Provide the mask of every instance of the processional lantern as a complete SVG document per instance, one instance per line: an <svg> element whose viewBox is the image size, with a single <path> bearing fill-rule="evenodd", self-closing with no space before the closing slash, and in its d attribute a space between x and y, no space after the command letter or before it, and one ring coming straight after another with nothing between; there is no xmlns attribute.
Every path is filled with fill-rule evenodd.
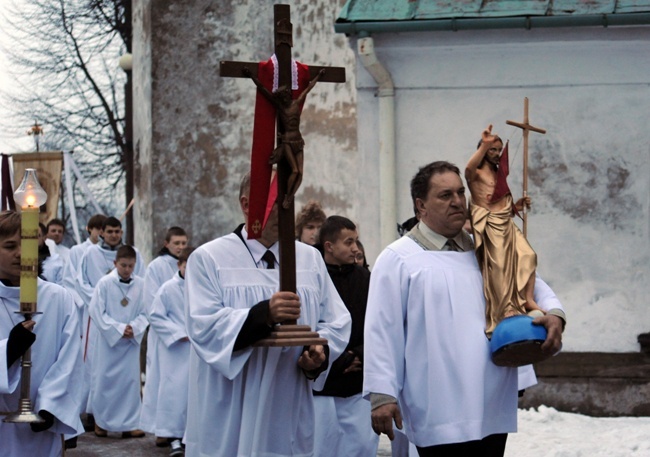
<svg viewBox="0 0 650 457"><path fill-rule="evenodd" d="M33 314L38 314L37 307L38 248L39 216L40 206L46 202L48 196L38 181L35 169L30 168L25 171L24 179L14 193L15 202L21 207L21 262L20 285L20 309L19 314L23 314L25 320L30 320ZM3 422L20 423L41 423L45 421L33 410L30 394L31 374L31 347L22 355L21 366L21 393L18 412L8 414Z"/></svg>

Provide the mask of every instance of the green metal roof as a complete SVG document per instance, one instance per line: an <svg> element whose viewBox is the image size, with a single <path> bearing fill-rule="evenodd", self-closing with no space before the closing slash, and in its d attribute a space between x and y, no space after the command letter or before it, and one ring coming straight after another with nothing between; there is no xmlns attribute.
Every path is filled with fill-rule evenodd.
<svg viewBox="0 0 650 457"><path fill-rule="evenodd" d="M409 31L511 28L597 26L650 24L650 0L347 0L334 26L337 32L350 34Z"/></svg>
<svg viewBox="0 0 650 457"><path fill-rule="evenodd" d="M522 16L573 16L603 14L618 14L644 12L650 12L650 0L644 0L348 0L344 6L339 16L339 21L353 22L358 21L393 21L435 19L468 18L488 18Z"/></svg>

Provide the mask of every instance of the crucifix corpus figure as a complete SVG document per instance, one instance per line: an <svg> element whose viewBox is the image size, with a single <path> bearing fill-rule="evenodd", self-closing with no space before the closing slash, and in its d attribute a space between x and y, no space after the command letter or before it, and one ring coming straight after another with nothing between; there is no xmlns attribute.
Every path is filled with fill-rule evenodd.
<svg viewBox="0 0 650 457"><path fill-rule="evenodd" d="M222 61L220 67L220 76L252 79L257 88L251 160L250 193L247 203L246 241L265 241L263 236L266 225L273 226L272 218L277 214L277 244L265 247L278 253L280 291L300 294L300 288L296 275L297 253L295 236L294 197L302 181L304 158L304 142L300 129L301 111L307 95L318 82L345 82L345 68L309 66L291 59L293 40L289 5L274 5L275 53L265 62L244 62ZM273 327L270 336L254 341L253 346L306 346L327 344L327 340L311 330L309 325L297 325L297 319L288 319ZM277 173L273 176L274 165Z"/></svg>
<svg viewBox="0 0 650 457"><path fill-rule="evenodd" d="M486 334L490 336L499 322L508 317L527 313L535 317L544 314L533 298L537 261L536 254L513 220L515 214L530 207L530 198L526 195L513 204L513 198L506 181L508 173L508 152L500 137L492 133L492 124L483 131L476 151L467 163L465 177L471 194L470 205L470 217L474 238L476 255L483 277L486 306Z"/></svg>
<svg viewBox="0 0 650 457"><path fill-rule="evenodd" d="M287 188L282 206L285 210L289 208L302 181L304 157L303 153L305 144L300 131L300 118L303 104L307 95L314 87L318 81L325 73L325 69L320 69L316 77L311 80L306 88L294 100L290 86L281 86L274 93L270 92L252 72L248 67L244 67L241 74L251 79L265 97L277 110L279 120L284 128L284 132L278 134L278 145L273 151L269 159L271 165L278 164L282 158L286 159L291 169L291 173L287 181Z"/></svg>

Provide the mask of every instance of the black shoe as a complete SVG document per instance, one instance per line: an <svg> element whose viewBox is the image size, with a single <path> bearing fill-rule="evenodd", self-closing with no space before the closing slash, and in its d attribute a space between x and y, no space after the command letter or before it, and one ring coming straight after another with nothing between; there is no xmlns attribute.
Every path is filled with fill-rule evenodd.
<svg viewBox="0 0 650 457"><path fill-rule="evenodd" d="M84 421L83 419L82 421L85 431L93 431L95 426L95 422L94 417L92 414L87 414Z"/></svg>
<svg viewBox="0 0 650 457"><path fill-rule="evenodd" d="M169 456L172 457L180 457L184 456L184 451L180 440L178 439L174 439L170 444L170 452Z"/></svg>

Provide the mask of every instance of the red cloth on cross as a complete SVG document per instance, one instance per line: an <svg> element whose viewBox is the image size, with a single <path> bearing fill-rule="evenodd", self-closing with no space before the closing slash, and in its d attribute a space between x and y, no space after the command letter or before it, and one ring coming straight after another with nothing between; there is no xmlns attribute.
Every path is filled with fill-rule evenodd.
<svg viewBox="0 0 650 457"><path fill-rule="evenodd" d="M269 161L275 145L276 133L276 110L272 103L258 90L256 98L254 126L251 159L251 186L249 196L249 209L247 225L249 239L256 239L260 237L269 215L271 209L277 197L277 181L275 177L271 183L273 168ZM274 83L277 79L273 56L268 61L258 63L258 79L271 93L274 89ZM297 80L298 88L291 87L294 100L309 84L309 67L296 61L297 76L291 80Z"/></svg>

